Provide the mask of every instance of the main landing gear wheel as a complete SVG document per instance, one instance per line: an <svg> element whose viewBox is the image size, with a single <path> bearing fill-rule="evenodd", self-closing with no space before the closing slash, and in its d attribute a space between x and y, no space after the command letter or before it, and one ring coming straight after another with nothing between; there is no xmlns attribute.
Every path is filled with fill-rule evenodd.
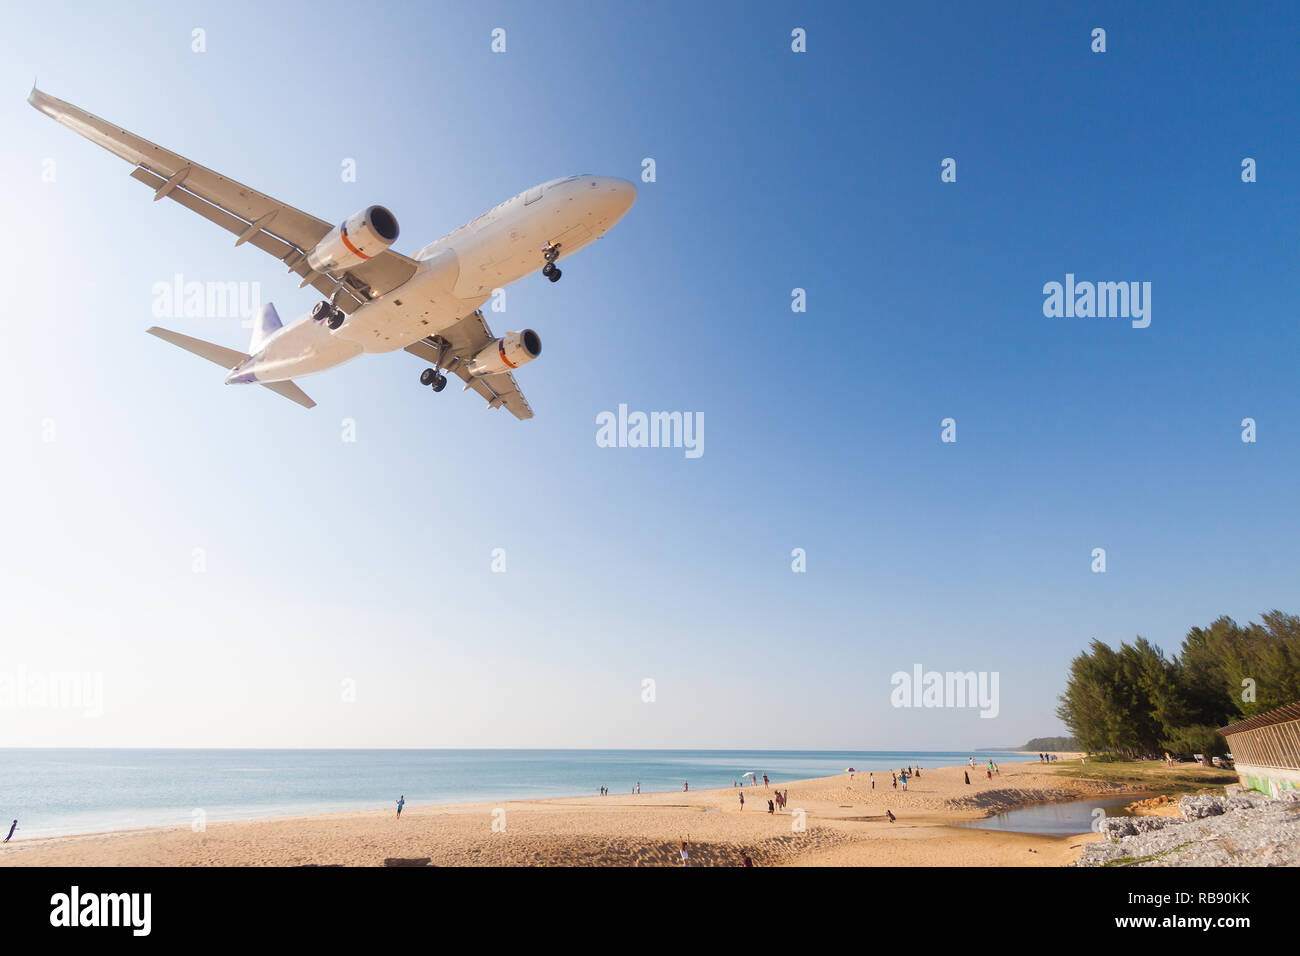
<svg viewBox="0 0 1300 956"><path fill-rule="evenodd" d="M438 373L435 378L431 386L434 392L440 392L447 386L447 379L445 375Z"/></svg>
<svg viewBox="0 0 1300 956"><path fill-rule="evenodd" d="M562 272L558 267L551 266L552 271L550 273L547 277L553 283L558 281L562 276Z"/></svg>
<svg viewBox="0 0 1300 956"><path fill-rule="evenodd" d="M420 374L420 384L426 386L430 386L435 392L439 392L443 390L448 382L444 375L432 368L427 368Z"/></svg>
<svg viewBox="0 0 1300 956"><path fill-rule="evenodd" d="M332 331L338 328L343 324L346 317L344 313L328 301L321 301L314 306L311 315L313 320L319 322L325 322Z"/></svg>

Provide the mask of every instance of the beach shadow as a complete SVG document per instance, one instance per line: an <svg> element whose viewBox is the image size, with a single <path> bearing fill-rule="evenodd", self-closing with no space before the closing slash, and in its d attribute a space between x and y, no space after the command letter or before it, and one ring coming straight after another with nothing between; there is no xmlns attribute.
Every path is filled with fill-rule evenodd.
<svg viewBox="0 0 1300 956"><path fill-rule="evenodd" d="M410 867L429 866L432 858L426 857L424 858L385 858L384 865L390 867Z"/></svg>

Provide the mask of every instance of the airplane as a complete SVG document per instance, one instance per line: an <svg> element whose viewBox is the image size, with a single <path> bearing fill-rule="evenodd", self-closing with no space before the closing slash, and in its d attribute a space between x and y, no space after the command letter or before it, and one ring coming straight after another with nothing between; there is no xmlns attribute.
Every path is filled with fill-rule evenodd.
<svg viewBox="0 0 1300 956"><path fill-rule="evenodd" d="M531 328L495 336L480 309L493 293L538 269L553 284L563 275L556 262L602 238L626 213L636 199L636 186L621 178L579 174L546 182L515 196L408 257L390 248L400 233L396 217L384 206L372 205L333 225L271 198L33 87L27 101L35 108L135 166L130 175L154 190L154 201L168 198L235 234L235 246L248 243L276 257L324 297L310 312L285 326L270 302L255 317L247 353L154 326L147 332L228 369L225 384L258 384L309 409L316 404L292 380L333 368L360 355L404 350L431 364L418 375L421 384L441 393L451 371L495 408L504 407L522 421L534 415L511 372L541 354L541 339Z"/></svg>

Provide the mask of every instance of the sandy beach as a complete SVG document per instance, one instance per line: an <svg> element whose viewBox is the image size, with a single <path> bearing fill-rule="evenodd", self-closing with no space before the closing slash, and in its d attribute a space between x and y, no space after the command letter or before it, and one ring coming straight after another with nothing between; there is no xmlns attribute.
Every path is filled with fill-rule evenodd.
<svg viewBox="0 0 1300 956"><path fill-rule="evenodd" d="M391 809L209 824L203 833L179 827L24 840L0 847L0 866L150 866L621 865L680 866L680 841L689 840L690 865L737 865L744 851L759 865L922 865L1053 866L1071 863L1098 834L1056 837L982 830L952 825L1025 805L1126 793L1115 785L1061 777L1037 762L1000 765L1000 774L988 781L982 769L971 772L971 785L964 784L964 767L924 769L905 791L892 789L889 774L877 772L874 791L865 772L781 784L789 794L789 809L768 815L765 787L745 787L746 809L740 810L737 789L433 806L407 806L399 821ZM795 831L796 810L805 811L805 830Z"/></svg>

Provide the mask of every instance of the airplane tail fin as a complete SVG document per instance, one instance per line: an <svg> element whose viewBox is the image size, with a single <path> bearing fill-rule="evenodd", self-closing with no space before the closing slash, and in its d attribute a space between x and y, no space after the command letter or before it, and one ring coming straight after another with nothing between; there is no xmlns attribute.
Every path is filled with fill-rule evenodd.
<svg viewBox="0 0 1300 956"><path fill-rule="evenodd" d="M150 327L148 333L230 370L234 369L252 356L248 354L158 327ZM314 407L316 403L291 381L257 382L262 386L306 408ZM279 320L273 309L269 306L263 310L263 316L269 308L278 328ZM254 338L255 343L260 326L255 325Z"/></svg>
<svg viewBox="0 0 1300 956"><path fill-rule="evenodd" d="M270 336L282 327L282 322L273 304L267 303L261 307L260 312L253 318L253 329L248 350L250 354L256 354L262 347Z"/></svg>

